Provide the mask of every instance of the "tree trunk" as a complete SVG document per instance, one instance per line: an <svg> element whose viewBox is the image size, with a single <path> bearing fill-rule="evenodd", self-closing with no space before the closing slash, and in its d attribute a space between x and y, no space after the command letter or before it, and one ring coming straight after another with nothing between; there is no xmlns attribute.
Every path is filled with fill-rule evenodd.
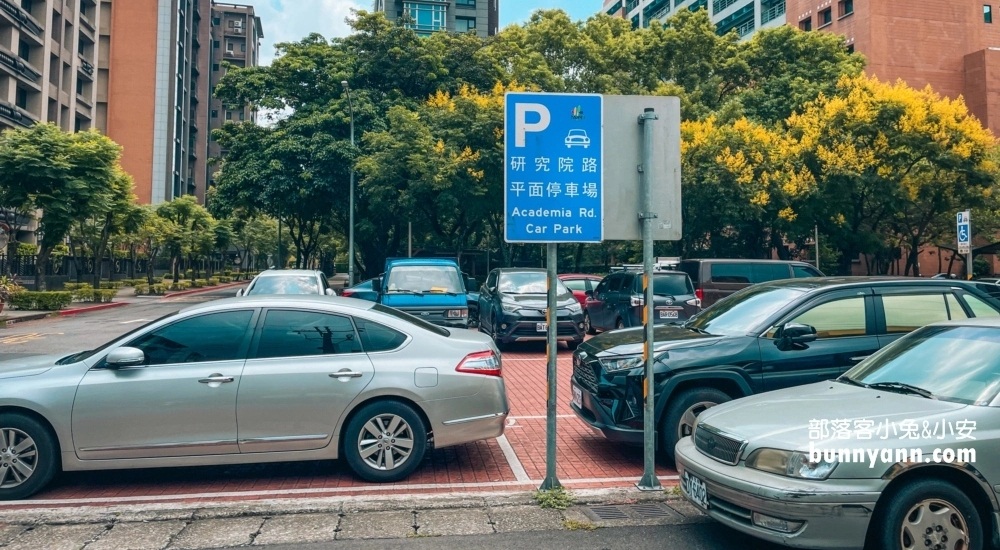
<svg viewBox="0 0 1000 550"><path fill-rule="evenodd" d="M36 262L35 285L35 289L38 291L43 291L47 290L45 275L53 247L54 246L40 246Z"/></svg>

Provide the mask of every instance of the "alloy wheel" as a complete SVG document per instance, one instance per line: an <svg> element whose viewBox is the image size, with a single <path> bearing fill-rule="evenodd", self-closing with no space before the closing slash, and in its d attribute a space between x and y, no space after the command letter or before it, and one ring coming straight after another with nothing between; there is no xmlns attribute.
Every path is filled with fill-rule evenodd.
<svg viewBox="0 0 1000 550"><path fill-rule="evenodd" d="M20 486L28 480L35 471L38 461L38 450L35 441L26 433L18 429L0 427L0 488L8 489Z"/></svg>
<svg viewBox="0 0 1000 550"><path fill-rule="evenodd" d="M360 457L370 467L377 470L390 471L400 467L409 459L414 447L414 439L412 427L400 416L393 414L381 414L370 419L363 426L358 437L358 449Z"/></svg>
<svg viewBox="0 0 1000 550"><path fill-rule="evenodd" d="M697 416L707 409L718 404L710 401L702 401L694 404L685 410L677 427L678 431L678 439L691 435Z"/></svg>
<svg viewBox="0 0 1000 550"><path fill-rule="evenodd" d="M904 549L964 550L970 547L969 527L966 519L954 504L939 498L931 498L922 500L911 507L905 516L899 534L900 546Z"/></svg>

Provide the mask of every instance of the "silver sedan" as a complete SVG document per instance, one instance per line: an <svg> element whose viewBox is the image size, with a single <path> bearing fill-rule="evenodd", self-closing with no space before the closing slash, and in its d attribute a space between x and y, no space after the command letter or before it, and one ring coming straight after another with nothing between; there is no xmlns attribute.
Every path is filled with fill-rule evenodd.
<svg viewBox="0 0 1000 550"><path fill-rule="evenodd" d="M42 489L58 471L234 464L344 458L359 478L380 483L400 480L416 470L428 449L501 436L508 410L499 352L487 336L467 330L444 329L388 307L350 298L274 295L226 299L188 308L155 321L92 350L66 356L49 356L0 362L0 500L23 499Z"/></svg>

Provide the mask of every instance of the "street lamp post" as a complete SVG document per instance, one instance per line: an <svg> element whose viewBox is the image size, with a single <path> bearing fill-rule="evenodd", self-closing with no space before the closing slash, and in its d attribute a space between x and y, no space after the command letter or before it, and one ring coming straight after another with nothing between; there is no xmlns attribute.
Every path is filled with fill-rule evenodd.
<svg viewBox="0 0 1000 550"><path fill-rule="evenodd" d="M348 272L348 286L353 286L355 281L354 242L354 210L355 174L353 163L351 167L350 178L349 205L349 248L348 253L349 257ZM354 129L354 120L353 105L348 82L345 79L341 84L347 96L349 104L350 122L350 137L352 148L355 146Z"/></svg>

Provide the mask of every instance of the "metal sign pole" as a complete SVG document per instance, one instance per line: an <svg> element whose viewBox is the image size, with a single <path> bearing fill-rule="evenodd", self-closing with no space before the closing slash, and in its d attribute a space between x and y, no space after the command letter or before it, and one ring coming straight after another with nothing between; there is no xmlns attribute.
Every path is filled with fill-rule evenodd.
<svg viewBox="0 0 1000 550"><path fill-rule="evenodd" d="M653 193L650 175L654 152L654 122L658 118L653 108L646 108L644 112L638 119L638 123L643 126L643 156L640 168L643 192L641 210L639 217L642 224L644 300L643 314L644 320L644 348L643 352L645 371L643 387L645 400L644 415L644 474L636 485L638 489L651 491L662 489L655 472L655 427L653 350L654 344L654 300L652 275L653 269L653 224L658 215L651 211L653 206Z"/></svg>
<svg viewBox="0 0 1000 550"><path fill-rule="evenodd" d="M547 349L547 380L546 431L546 476L539 489L546 490L558 488L562 486L558 480L556 472L556 404L557 382L557 323L558 319L557 308L557 243L547 243L546 247L547 289L547 311L546 315L547 329L546 345Z"/></svg>
<svg viewBox="0 0 1000 550"><path fill-rule="evenodd" d="M966 259L966 280L972 280L974 275L973 270L973 255L971 239L971 212L967 216L969 237L968 248Z"/></svg>

